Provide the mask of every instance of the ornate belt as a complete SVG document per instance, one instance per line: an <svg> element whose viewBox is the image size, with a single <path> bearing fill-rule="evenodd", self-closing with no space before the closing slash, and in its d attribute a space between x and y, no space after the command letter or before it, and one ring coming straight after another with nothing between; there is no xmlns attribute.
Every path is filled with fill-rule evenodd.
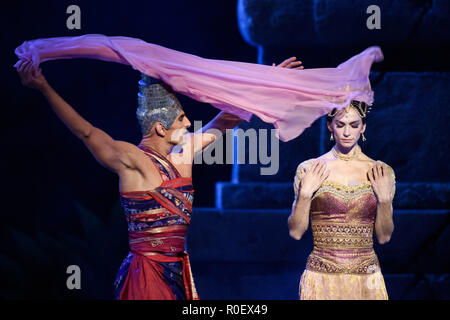
<svg viewBox="0 0 450 320"><path fill-rule="evenodd" d="M330 273L365 274L374 272L379 269L379 261L373 249L373 224L360 224L331 222L325 223L311 223L314 240L314 249L308 258L307 265L307 269L314 271Z"/></svg>
<svg viewBox="0 0 450 320"><path fill-rule="evenodd" d="M357 257L358 256L343 258L345 259L337 259L333 256L322 255L321 253L315 252L313 251L308 258L306 268L312 271L330 273L361 274L368 274L373 273L381 269L380 267L378 259L375 253L373 252L363 256Z"/></svg>
<svg viewBox="0 0 450 320"><path fill-rule="evenodd" d="M314 246L320 248L373 248L373 224L357 224L359 225L327 223L329 224L320 223L322 224L311 223L314 241Z"/></svg>

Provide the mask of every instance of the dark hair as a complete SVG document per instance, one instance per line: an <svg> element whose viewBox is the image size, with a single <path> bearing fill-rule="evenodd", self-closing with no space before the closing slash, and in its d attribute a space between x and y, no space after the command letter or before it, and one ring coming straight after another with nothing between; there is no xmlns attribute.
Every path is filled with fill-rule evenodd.
<svg viewBox="0 0 450 320"><path fill-rule="evenodd" d="M362 119L362 123L363 125L366 123L367 119L368 107L366 103L364 102L359 101L355 100L352 100L350 104L356 109L359 115ZM333 118L337 113L337 108L334 108L327 116L326 118L327 122L331 123Z"/></svg>

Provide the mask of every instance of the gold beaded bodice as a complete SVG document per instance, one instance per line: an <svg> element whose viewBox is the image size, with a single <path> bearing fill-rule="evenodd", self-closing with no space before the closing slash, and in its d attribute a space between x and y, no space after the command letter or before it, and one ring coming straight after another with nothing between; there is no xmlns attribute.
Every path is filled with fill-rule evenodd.
<svg viewBox="0 0 450 320"><path fill-rule="evenodd" d="M325 180L312 197L310 209L310 219L314 242L314 248L308 258L306 268L313 271L331 273L365 274L375 272L379 267L378 259L373 249L373 233L377 201L370 182L366 181L352 186L348 186L337 182ZM294 185L296 195L298 191L297 186L302 177L302 172L298 172L306 167L303 162L298 169Z"/></svg>

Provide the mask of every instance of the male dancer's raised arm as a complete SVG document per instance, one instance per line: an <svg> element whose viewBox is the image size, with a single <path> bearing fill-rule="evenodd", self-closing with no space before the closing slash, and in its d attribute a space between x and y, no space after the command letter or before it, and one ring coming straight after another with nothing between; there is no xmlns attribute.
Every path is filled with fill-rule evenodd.
<svg viewBox="0 0 450 320"><path fill-rule="evenodd" d="M128 156L129 143L115 140L102 130L94 126L83 118L50 86L41 72L33 74L31 70L31 66L29 62L23 61L17 68L20 77L23 85L39 90L46 98L55 113L71 131L76 136L84 143L99 163L114 172L118 173L127 168L133 168L134 165L131 157Z"/></svg>
<svg viewBox="0 0 450 320"><path fill-rule="evenodd" d="M99 163L105 167L118 174L128 169L136 169L137 165L135 162L136 158L132 156L135 151L135 146L127 142L115 140L102 130L94 126L83 118L65 101L59 95L48 83L40 71L33 75L31 67L31 62L22 60L17 66L17 70L24 85L37 89L45 96L55 113L76 136L81 139ZM194 133L186 135L186 141L191 152L188 153L190 159L185 159L190 164L195 154L203 149L216 140L229 129L233 128L240 124L243 120L236 116L222 111L204 127ZM303 66L298 67L302 62L293 57L287 59L277 66L292 69L303 69Z"/></svg>

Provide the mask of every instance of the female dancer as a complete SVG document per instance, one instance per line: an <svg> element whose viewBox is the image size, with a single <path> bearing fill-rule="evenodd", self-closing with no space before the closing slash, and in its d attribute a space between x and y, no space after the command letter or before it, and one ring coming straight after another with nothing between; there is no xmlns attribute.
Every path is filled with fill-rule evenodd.
<svg viewBox="0 0 450 320"><path fill-rule="evenodd" d="M314 241L314 248L308 258L306 268L301 277L299 289L299 299L389 299L381 272L378 259L373 249L373 231L374 227L379 244L383 244L389 241L394 228L392 202L395 191L395 176L392 168L381 161L375 161L362 153L358 141L360 137L365 140L367 105L362 102L353 100L349 106L344 109L331 111L327 116L327 125L331 135L330 139L336 141L335 146L328 152L316 159L310 159L299 164L294 181L295 198L291 214L288 220L289 232L292 237L299 240L307 229L310 219Z"/></svg>

